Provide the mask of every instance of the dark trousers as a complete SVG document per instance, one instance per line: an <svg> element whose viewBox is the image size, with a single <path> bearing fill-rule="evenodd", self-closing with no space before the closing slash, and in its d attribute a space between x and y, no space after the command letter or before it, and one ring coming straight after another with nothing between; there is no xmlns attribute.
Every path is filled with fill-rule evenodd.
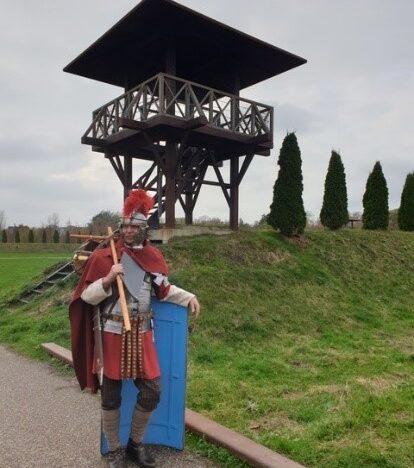
<svg viewBox="0 0 414 468"><path fill-rule="evenodd" d="M137 397L137 405L141 410L149 412L155 409L160 399L160 378L158 377L151 380L139 379L135 379L134 382L139 391ZM104 375L101 390L101 407L105 410L109 410L118 409L121 405L121 398L122 380L116 380L110 379L105 376Z"/></svg>

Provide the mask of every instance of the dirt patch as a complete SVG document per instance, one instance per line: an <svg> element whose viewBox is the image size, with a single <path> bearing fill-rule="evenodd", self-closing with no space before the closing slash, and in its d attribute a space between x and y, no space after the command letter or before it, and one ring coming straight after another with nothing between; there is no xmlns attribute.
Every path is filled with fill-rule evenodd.
<svg viewBox="0 0 414 468"><path fill-rule="evenodd" d="M385 452L390 449L390 445L387 440L378 435L375 432L371 432L366 438L362 439L358 437L358 432L355 437L356 438L346 437L331 440L326 443L326 447L330 447L336 449L340 449L352 447L356 449L361 448L368 446L377 450L381 452Z"/></svg>
<svg viewBox="0 0 414 468"><path fill-rule="evenodd" d="M48 296L43 298L42 301L35 305L30 305L30 308L27 313L28 316L32 316L39 317L47 313L52 307L61 306L68 306L71 300L72 294L72 290L54 290L52 294L48 292Z"/></svg>
<svg viewBox="0 0 414 468"><path fill-rule="evenodd" d="M412 423L413 419L413 415L410 413L406 411L399 411L401 412L394 413L394 414L391 419L396 421L408 423Z"/></svg>
<svg viewBox="0 0 414 468"><path fill-rule="evenodd" d="M356 380L357 383L364 386L372 392L376 394L380 394L390 389L394 389L399 387L399 386L412 380L413 378L407 374L394 374L392 375L381 376L371 377L358 377Z"/></svg>
<svg viewBox="0 0 414 468"><path fill-rule="evenodd" d="M192 261L190 257L188 257L186 253L182 253L179 257L173 259L171 256L172 255L168 253L165 255L167 262L170 271L177 272L181 270L186 270L186 269L191 267L192 265Z"/></svg>
<svg viewBox="0 0 414 468"><path fill-rule="evenodd" d="M331 384L329 385L317 385L310 387L307 394L310 395L317 395L323 393L327 393L341 398L350 395L351 391L348 385L343 385Z"/></svg>
<svg viewBox="0 0 414 468"><path fill-rule="evenodd" d="M349 447L353 447L357 446L355 440L346 437L344 438L336 439L332 438L332 440L330 440L324 445L338 449L340 449Z"/></svg>
<svg viewBox="0 0 414 468"><path fill-rule="evenodd" d="M394 338L390 338L388 341L389 345L397 349L403 353L409 355L414 355L414 332L411 332L411 333L405 336L396 337Z"/></svg>
<svg viewBox="0 0 414 468"><path fill-rule="evenodd" d="M56 301L55 297L51 296L46 299L42 300L39 304L35 305L31 305L28 307L30 307L27 313L27 316L31 316L39 318L41 316L48 312L49 309L54 306Z"/></svg>
<svg viewBox="0 0 414 468"><path fill-rule="evenodd" d="M259 254L264 264L276 264L283 261L287 260L290 256L291 255L287 252L277 251L264 251L260 252L259 250Z"/></svg>
<svg viewBox="0 0 414 468"><path fill-rule="evenodd" d="M290 256L289 252L268 250L259 248L253 248L250 246L245 246L237 240L229 240L223 248L223 254L224 258L231 262L240 265L246 265L246 266L258 264L265 265L273 265L281 262L287 260Z"/></svg>
<svg viewBox="0 0 414 468"><path fill-rule="evenodd" d="M284 240L292 244L302 247L306 247L310 244L310 240L305 237L306 236L301 236L297 235L297 236L288 237L286 236L282 236Z"/></svg>
<svg viewBox="0 0 414 468"><path fill-rule="evenodd" d="M351 391L348 385L329 384L327 385L316 385L309 387L308 391L290 392L286 392L283 396L284 399L293 401L298 400L317 395L324 393L327 393L336 397L342 399L350 395Z"/></svg>
<svg viewBox="0 0 414 468"><path fill-rule="evenodd" d="M297 422L289 418L286 414L280 413L274 414L269 414L262 417L254 420L250 423L249 428L252 431L267 431L271 432L286 431L290 432L299 433L305 430L303 426Z"/></svg>
<svg viewBox="0 0 414 468"><path fill-rule="evenodd" d="M54 304L57 305L69 305L71 301L72 296L72 292L70 289L69 291L65 291L60 294L59 297L55 298Z"/></svg>

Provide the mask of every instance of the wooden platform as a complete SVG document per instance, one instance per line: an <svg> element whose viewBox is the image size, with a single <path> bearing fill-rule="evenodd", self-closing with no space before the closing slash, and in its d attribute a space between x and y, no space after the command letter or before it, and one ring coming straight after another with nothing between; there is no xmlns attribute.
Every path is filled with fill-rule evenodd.
<svg viewBox="0 0 414 468"><path fill-rule="evenodd" d="M201 147L215 150L217 161L223 161L238 155L243 155L249 152L268 157L273 146L273 142L269 135L251 136L207 125L207 120L203 117L198 117L186 120L167 115L158 115L144 122L123 118L119 119L119 131L103 139L83 136L81 142L92 146L93 151L115 154L119 154L136 158L154 161L155 159L151 142L162 141L169 141L182 142L187 133L186 143L188 146Z"/></svg>

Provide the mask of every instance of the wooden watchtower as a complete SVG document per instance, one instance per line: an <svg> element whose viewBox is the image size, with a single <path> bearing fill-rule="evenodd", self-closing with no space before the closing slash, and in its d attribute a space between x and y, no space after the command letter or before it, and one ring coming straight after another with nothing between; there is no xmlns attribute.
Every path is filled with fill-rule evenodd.
<svg viewBox="0 0 414 468"><path fill-rule="evenodd" d="M240 97L242 89L305 63L304 59L229 27L170 0L142 0L139 4L67 66L64 71L118 86L124 89L123 94L93 112L92 122L82 138L81 142L92 146L93 151L103 153L112 165L124 188L124 195L131 188L140 188L154 192L156 208L150 219L151 225L156 226L161 215L165 212L166 227L175 227L175 205L178 200L185 213L186 224L192 224L194 208L202 185L220 186L229 206L231 229L238 229L238 192L240 184L255 155L268 156L273 145L273 110L271 106ZM149 161L147 170L135 180L131 169L133 157ZM230 161L230 181L224 181L221 168ZM204 180L208 167L213 168L218 181Z"/></svg>

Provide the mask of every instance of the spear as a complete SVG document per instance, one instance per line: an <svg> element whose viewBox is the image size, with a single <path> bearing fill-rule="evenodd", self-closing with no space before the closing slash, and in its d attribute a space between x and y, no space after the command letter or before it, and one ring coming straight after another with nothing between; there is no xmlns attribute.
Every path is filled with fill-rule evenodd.
<svg viewBox="0 0 414 468"><path fill-rule="evenodd" d="M124 325L126 331L129 332L131 328L125 294L124 287L121 277L117 274L116 278L119 295L120 304L123 317ZM118 259L115 247L115 243L113 237L113 232L111 227L108 227L108 234L113 262L114 265L118 264Z"/></svg>
<svg viewBox="0 0 414 468"><path fill-rule="evenodd" d="M79 239L91 240L98 241L105 241L110 239L110 237L108 236L92 235L91 233L90 235L84 234L86 235L78 234L70 234L71 239L72 238ZM113 232L112 236L115 235Z"/></svg>

